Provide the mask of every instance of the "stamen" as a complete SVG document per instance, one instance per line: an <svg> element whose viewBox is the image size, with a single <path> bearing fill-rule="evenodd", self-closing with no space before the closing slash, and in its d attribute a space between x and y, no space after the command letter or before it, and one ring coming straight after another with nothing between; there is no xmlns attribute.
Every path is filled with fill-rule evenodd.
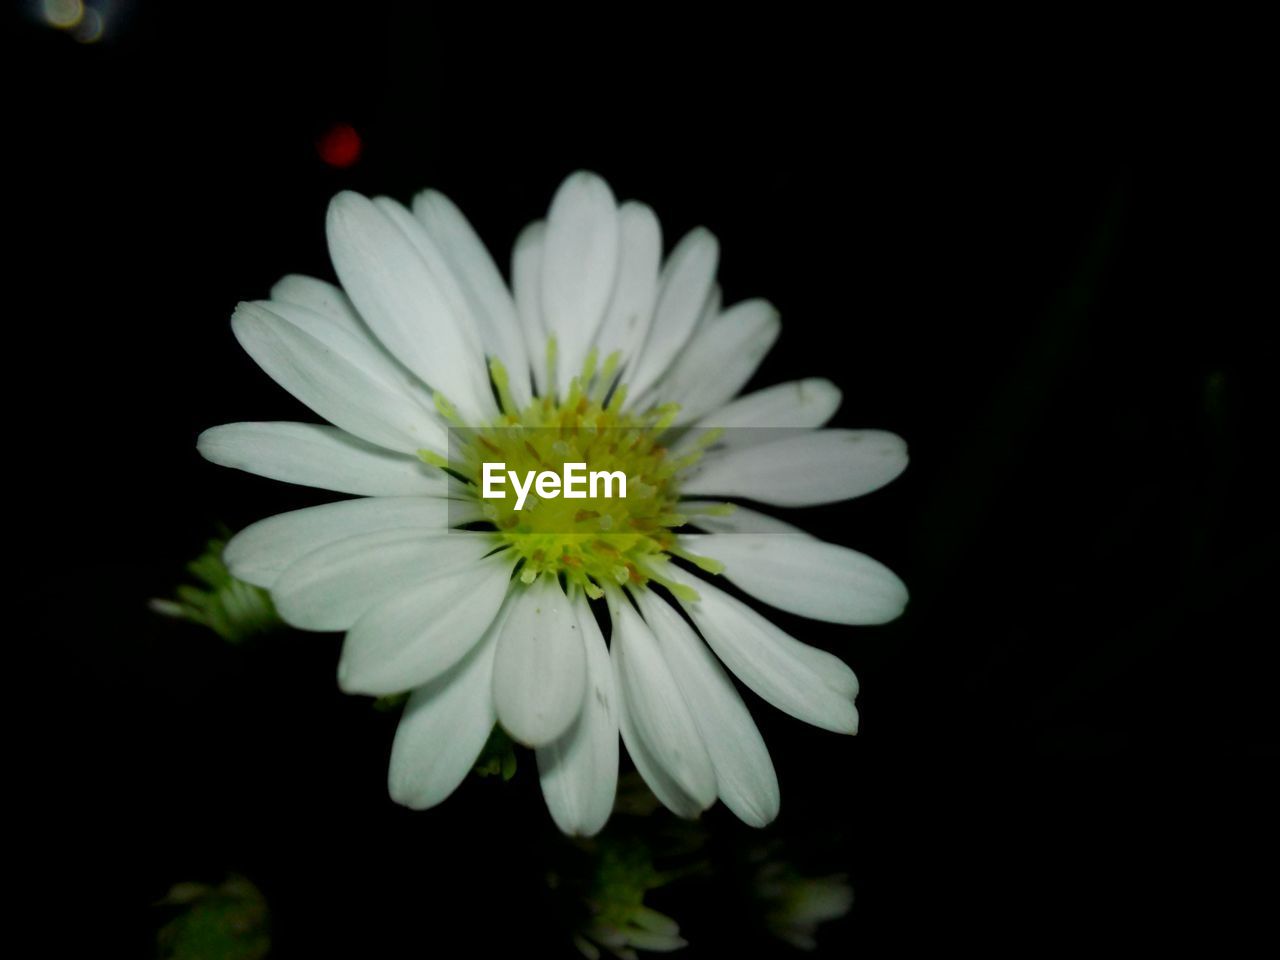
<svg viewBox="0 0 1280 960"><path fill-rule="evenodd" d="M592 346L584 360L580 377L580 381L584 389L589 386L596 372L597 360L597 351L596 347Z"/></svg>
<svg viewBox="0 0 1280 960"><path fill-rule="evenodd" d="M592 390L592 401L598 404L602 401L613 381L621 361L621 351L614 350L605 360L603 368Z"/></svg>
<svg viewBox="0 0 1280 960"><path fill-rule="evenodd" d="M691 516L711 516L722 517L729 516L737 511L738 505L728 502L719 503L696 506L691 506L687 504L682 505Z"/></svg>
<svg viewBox="0 0 1280 960"><path fill-rule="evenodd" d="M436 410L449 422L457 426L462 426L462 422L454 406L447 399L442 392L436 391L433 396L433 400Z"/></svg>
<svg viewBox="0 0 1280 960"><path fill-rule="evenodd" d="M718 575L724 573L725 567L722 562L709 557L696 554L679 547L671 547L669 552L694 564L706 572Z"/></svg>
<svg viewBox="0 0 1280 960"><path fill-rule="evenodd" d="M434 451L426 449L419 449L417 452L419 459L428 464L443 469L448 469L450 465L448 459L444 456Z"/></svg>
<svg viewBox="0 0 1280 960"><path fill-rule="evenodd" d="M616 413L621 410L627 396L628 388L626 384L620 384L613 394L609 402L607 409L610 413Z"/></svg>
<svg viewBox="0 0 1280 960"><path fill-rule="evenodd" d="M489 370L491 379L498 392L501 408L506 413L513 414L517 412L517 406L510 392L509 377L504 365L497 357L490 357L489 362Z"/></svg>
<svg viewBox="0 0 1280 960"><path fill-rule="evenodd" d="M553 335L547 339L545 360L546 366L547 398L551 399L554 395L556 388L557 344L556 339Z"/></svg>

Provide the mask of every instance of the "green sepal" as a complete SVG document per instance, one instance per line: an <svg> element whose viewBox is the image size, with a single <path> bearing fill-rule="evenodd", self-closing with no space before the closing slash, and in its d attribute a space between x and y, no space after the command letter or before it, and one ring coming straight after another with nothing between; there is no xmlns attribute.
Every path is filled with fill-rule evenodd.
<svg viewBox="0 0 1280 960"><path fill-rule="evenodd" d="M253 636L279 629L283 625L267 590L236 578L231 574L222 558L227 540L223 537L209 540L203 553L185 567L200 584L180 584L175 590L175 599L154 598L148 603L151 610L164 616L190 621L207 627L229 642L240 643Z"/></svg>
<svg viewBox="0 0 1280 960"><path fill-rule="evenodd" d="M495 725L473 768L475 774L482 777L500 776L504 782L509 781L514 777L517 769L517 760L514 743L500 726Z"/></svg>

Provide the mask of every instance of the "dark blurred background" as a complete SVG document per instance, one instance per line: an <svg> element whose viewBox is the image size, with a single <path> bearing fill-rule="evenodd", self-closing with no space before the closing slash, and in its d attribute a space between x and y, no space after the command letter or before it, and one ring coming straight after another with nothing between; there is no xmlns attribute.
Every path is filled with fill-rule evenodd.
<svg viewBox="0 0 1280 960"><path fill-rule="evenodd" d="M82 937L114 955L150 955L159 899L173 882L243 872L262 888L272 911L276 957L570 953L544 880L558 843L526 754L513 783L472 779L438 810L413 815L387 799L384 774L396 717L336 690L337 636L284 634L233 647L202 628L156 618L146 600L171 593L220 521L233 528L325 496L210 466L194 450L201 428L242 419L313 419L257 369L230 336L229 313L289 271L331 277L322 228L327 198L345 187L400 198L432 185L459 203L504 267L519 227L542 214L563 175L587 167L658 212L668 244L699 223L720 236L726 301L765 295L781 308L785 332L754 384L825 375L845 391L836 426L891 428L911 443L912 467L884 492L793 519L890 564L913 590L908 615L886 628L846 629L775 616L795 636L839 653L860 675L863 728L856 740L816 731L749 700L780 770L784 813L766 835L853 879L854 911L818 934L824 955L887 955L947 945L1036 954L1065 942L1146 944L1202 932L1220 945L1274 910L1275 638L1267 617L1275 540L1262 532L1274 489L1257 468L1275 433L1261 413L1274 380L1257 331L1276 311L1244 294L1275 258L1259 244L1262 121L1240 99L1254 85L1244 53L1228 75L1207 64L1208 37L1158 66L1105 24L1077 24L1092 43L1018 24L858 22L748 15L702 23L685 9L634 9L617 20L374 4L116 3L90 32L53 28L44 3L18 4L6 15L4 57L12 104L7 127L21 276L36 297L10 315L19 443L34 454L28 484L50 507L18 508L38 525L36 593L19 584L11 608L35 602L39 652L57 661L20 726L39 771L35 795L48 894L64 923L47 931L53 946ZM674 886L655 898L692 941L687 957L788 954L762 939L721 876ZM758 839L719 806L705 818L721 845Z"/></svg>

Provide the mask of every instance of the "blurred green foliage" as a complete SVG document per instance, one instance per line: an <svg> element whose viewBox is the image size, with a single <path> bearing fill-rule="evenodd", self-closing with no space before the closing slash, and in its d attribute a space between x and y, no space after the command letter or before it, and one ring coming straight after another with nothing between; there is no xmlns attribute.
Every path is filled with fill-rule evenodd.
<svg viewBox="0 0 1280 960"><path fill-rule="evenodd" d="M505 781L510 781L515 775L517 768L517 760L514 743L499 726L495 725L473 768L473 772L481 777L500 776Z"/></svg>
<svg viewBox="0 0 1280 960"><path fill-rule="evenodd" d="M256 886L244 877L233 875L217 886L188 882L175 884L157 906L179 908L180 912L157 933L158 957L162 960L260 960L268 955L271 944L269 932L269 913L265 899Z"/></svg>
<svg viewBox="0 0 1280 960"><path fill-rule="evenodd" d="M183 584L176 589L176 599L152 599L149 607L159 614L200 624L207 627L229 642L239 643L253 636L277 629L283 624L266 590L240 580L231 575L222 558L229 532L208 542L205 551L185 568L201 585Z"/></svg>

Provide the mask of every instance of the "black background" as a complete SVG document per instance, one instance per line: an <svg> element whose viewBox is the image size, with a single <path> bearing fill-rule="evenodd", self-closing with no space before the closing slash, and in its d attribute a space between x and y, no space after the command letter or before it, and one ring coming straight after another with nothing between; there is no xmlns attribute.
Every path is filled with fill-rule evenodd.
<svg viewBox="0 0 1280 960"><path fill-rule="evenodd" d="M344 187L401 198L433 185L458 202L504 266L511 242L572 169L589 168L658 211L668 243L700 223L720 236L726 300L765 295L781 308L785 332L754 383L825 375L845 391L835 425L890 428L910 442L912 467L884 492L799 517L801 525L888 562L913 589L908 615L885 628L844 629L776 616L791 633L842 655L861 677L862 731L855 740L813 730L750 701L777 763L785 799L774 835L823 870L848 870L858 894L852 915L819 934L826 954L893 955L924 946L1039 952L1067 942L1148 944L1204 933L1220 946L1273 910L1274 629L1260 616L1273 589L1260 458L1275 436L1261 410L1271 391L1256 326L1275 317L1243 293L1273 263L1252 235L1262 221L1254 134L1266 123L1243 104L1251 64L1242 52L1230 74L1206 64L1207 39L1160 64L1140 61L1134 42L1051 44L1054 31L1004 23L1020 42L1000 44L994 24L899 24L753 19L698 24L682 9L632 11L629 22L351 4L338 14L313 4L125 4L106 42L84 47L20 11L5 26L16 108L10 128L22 276L38 296L11 316L10 381L25 385L13 438L36 458L19 518L37 520L37 593L15 590L11 609L35 602L40 652L55 661L21 730L34 757L46 893L65 923L47 930L54 945L82 936L113 955L147 955L158 921L151 903L176 881L243 871L267 893L279 957L434 955L456 934L476 957L537 948L568 955L542 877L558 843L527 761L512 784L472 780L436 811L413 815L385 797L385 769L395 718L336 690L337 637L288 634L234 648L196 627L156 619L145 600L171 591L219 521L234 527L321 497L203 463L193 445L201 428L242 419L311 418L236 346L227 321L237 300L259 298L286 271L330 276L322 225L327 198ZM659 899L693 942L688 957L769 953L722 876ZM338 120L360 131L365 154L347 171L322 164L314 141ZM706 819L726 847L755 838L719 806Z"/></svg>

